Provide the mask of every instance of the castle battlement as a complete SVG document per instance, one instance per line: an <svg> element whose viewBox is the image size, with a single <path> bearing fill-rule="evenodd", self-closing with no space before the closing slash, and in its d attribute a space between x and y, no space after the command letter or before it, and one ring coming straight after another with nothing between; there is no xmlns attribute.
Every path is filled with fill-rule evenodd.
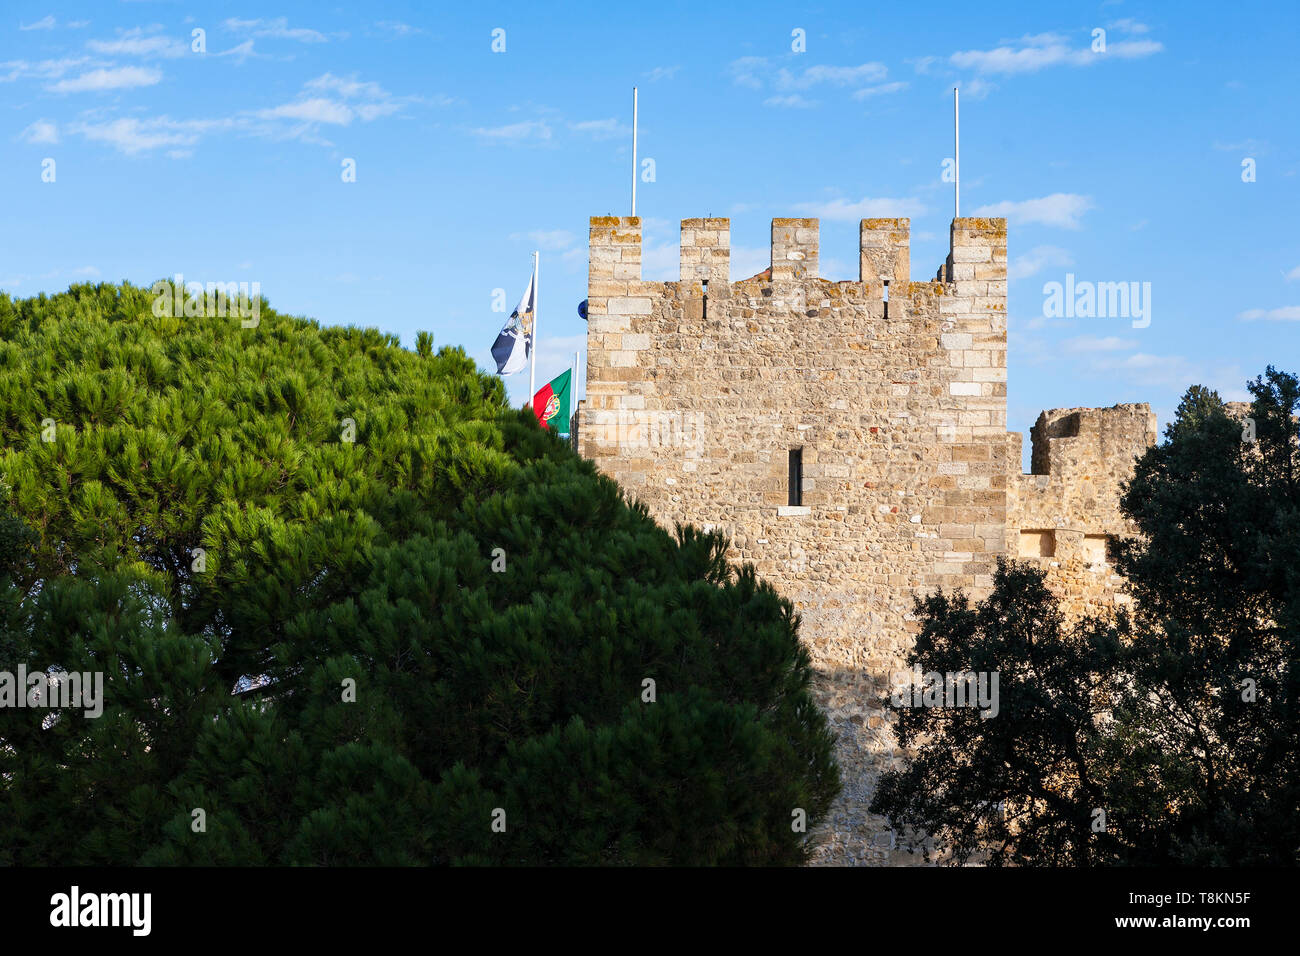
<svg viewBox="0 0 1300 956"><path fill-rule="evenodd" d="M837 862L916 862L896 851L886 821L865 813L880 773L902 762L882 700L914 641L913 599L941 588L985 595L999 557L1032 554L1067 592L1102 606L1118 592L1114 576L1091 570L1110 537L1125 530L1118 514L1118 486L1155 432L1147 406L1045 412L1033 430L1035 474L1020 475L1020 435L1007 435L1007 231L1004 219L961 218L951 221L949 253L931 282L912 282L909 219L861 219L858 280L832 281L820 277L820 230L817 218L772 219L770 269L753 278L731 276L729 218L683 219L678 280L643 281L641 219L610 216L590 219L586 397L578 412L578 448L669 528L677 521L722 530L730 540L729 560L749 563L794 604L801 618L801 636L819 673L818 695L837 734L844 793L825 826L822 860Z"/></svg>
<svg viewBox="0 0 1300 956"><path fill-rule="evenodd" d="M1052 409L1043 411L1031 431L1031 469L1034 476L1088 477L1103 462L1120 462L1141 455L1156 439L1156 417L1147 403L1132 403L1103 408L1080 408Z"/></svg>
<svg viewBox="0 0 1300 956"><path fill-rule="evenodd" d="M1126 601L1121 580L1113 572L1111 545L1119 537L1137 533L1118 508L1123 484L1132 474L1134 462L1156 441L1156 417L1146 402L1102 408L1068 408L1043 411L1031 431L1031 473L1020 474L1022 445L1020 433L1009 433L1008 540L1011 556L1046 567L1064 599L1067 614L1102 611Z"/></svg>
<svg viewBox="0 0 1300 956"><path fill-rule="evenodd" d="M846 279L835 284L863 286L862 291L883 299L887 284L895 293L932 292L935 281L949 286L949 295L1006 298L1006 219L963 218L952 221L949 255L932 282L913 284L910 275L910 220L906 218L875 218L860 220L859 277L856 283ZM626 283L641 282L641 218L607 216L590 219L590 259L594 278L600 278L609 295L627 292ZM681 220L680 259L680 282L709 283L712 291L733 281L730 275L730 218L695 218ZM819 220L815 218L774 218L771 222L770 267L765 276L755 277L757 281L782 282L819 279Z"/></svg>

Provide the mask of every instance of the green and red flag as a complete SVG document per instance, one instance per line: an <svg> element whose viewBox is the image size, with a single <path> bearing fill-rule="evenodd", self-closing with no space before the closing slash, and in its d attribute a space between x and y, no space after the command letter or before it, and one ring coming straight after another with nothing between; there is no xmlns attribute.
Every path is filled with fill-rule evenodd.
<svg viewBox="0 0 1300 956"><path fill-rule="evenodd" d="M560 434L567 434L569 429L570 415L570 392L571 370L566 370L538 391L533 398L533 411L543 427L553 430Z"/></svg>

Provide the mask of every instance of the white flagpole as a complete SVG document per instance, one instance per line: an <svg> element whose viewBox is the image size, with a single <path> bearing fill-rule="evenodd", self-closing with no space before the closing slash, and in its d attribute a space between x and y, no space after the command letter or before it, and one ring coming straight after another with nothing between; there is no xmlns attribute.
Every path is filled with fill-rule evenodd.
<svg viewBox="0 0 1300 956"><path fill-rule="evenodd" d="M528 398L528 404L531 408L536 391L535 386L535 370L538 347L538 338L537 334L539 313L539 269L540 265L539 258L539 251L534 251L534 286L532 340L530 374L530 388Z"/></svg>
<svg viewBox="0 0 1300 956"><path fill-rule="evenodd" d="M579 352L575 350L574 359L573 374L571 384L571 405L575 411L578 398L578 393L579 373L578 369L579 357Z"/></svg>
<svg viewBox="0 0 1300 956"><path fill-rule="evenodd" d="M637 216L637 88L632 86L632 215Z"/></svg>
<svg viewBox="0 0 1300 956"><path fill-rule="evenodd" d="M954 90L954 218L960 218L960 192L959 181L960 171L959 148L959 94L958 89L955 85Z"/></svg>

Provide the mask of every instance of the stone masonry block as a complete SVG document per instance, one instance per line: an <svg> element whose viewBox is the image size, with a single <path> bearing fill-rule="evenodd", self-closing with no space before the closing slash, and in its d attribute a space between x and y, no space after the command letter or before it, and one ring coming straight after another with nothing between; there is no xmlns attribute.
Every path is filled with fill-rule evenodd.
<svg viewBox="0 0 1300 956"><path fill-rule="evenodd" d="M818 277L819 263L818 243L819 223L817 219L779 219L772 219L771 248L772 281L814 278Z"/></svg>

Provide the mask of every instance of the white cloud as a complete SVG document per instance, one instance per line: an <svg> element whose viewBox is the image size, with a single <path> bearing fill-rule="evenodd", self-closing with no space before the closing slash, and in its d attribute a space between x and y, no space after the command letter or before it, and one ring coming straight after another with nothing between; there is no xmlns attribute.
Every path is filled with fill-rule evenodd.
<svg viewBox="0 0 1300 956"><path fill-rule="evenodd" d="M1242 390L1231 383L1242 379L1240 368L1232 364L1211 365L1190 360L1182 355L1164 355L1130 351L1136 347L1134 341L1114 336L1101 337L1081 336L1067 340L1058 347L1049 346L1032 336L1026 336L1017 346L1033 355L1031 360L1037 365L1045 361L1059 362L1061 352L1078 356L1080 370L1094 376L1108 376L1145 389L1169 389L1181 394L1190 384L1199 382L1214 387L1229 400L1239 400Z"/></svg>
<svg viewBox="0 0 1300 956"><path fill-rule="evenodd" d="M1008 268L1008 278L1013 280L1033 276L1045 268L1065 267L1073 265L1073 258L1068 251L1054 246L1036 246L1027 253L1013 259Z"/></svg>
<svg viewBox="0 0 1300 956"><path fill-rule="evenodd" d="M153 29L147 30L138 27L130 30L120 32L119 36L111 40L89 40L86 45L93 51L106 55L126 55L148 57L153 56L176 58L188 55L189 45L181 39L156 33Z"/></svg>
<svg viewBox="0 0 1300 956"><path fill-rule="evenodd" d="M907 88L909 84L904 81L896 81L892 82L864 88L857 91L853 94L853 99L865 99L873 96L890 94L901 91Z"/></svg>
<svg viewBox="0 0 1300 956"><path fill-rule="evenodd" d="M164 116L151 119L123 118L97 123L77 123L68 128L88 140L105 143L127 155L135 155L163 147L186 147L194 145L204 133L232 125L230 120L174 120Z"/></svg>
<svg viewBox="0 0 1300 956"><path fill-rule="evenodd" d="M303 86L310 91L335 92L347 99L361 98L374 99L384 98L388 95L378 83L371 81L360 81L355 73L347 77L336 76L329 72L307 82Z"/></svg>
<svg viewBox="0 0 1300 956"><path fill-rule="evenodd" d="M1057 193L1045 197L1016 202L1008 201L982 206L974 210L972 215L979 217L1004 217L1019 225L1035 223L1077 230L1080 226L1079 218L1094 205L1089 197L1077 194Z"/></svg>
<svg viewBox="0 0 1300 956"><path fill-rule="evenodd" d="M735 84L759 90L769 83L774 89L788 94L797 91L806 91L819 85L840 86L858 86L881 82L887 75L888 69L883 63L869 62L854 66L813 65L799 71L783 67L773 70L773 63L767 57L747 56L732 61L728 67ZM766 105L805 106L807 102L796 96L771 97Z"/></svg>
<svg viewBox="0 0 1300 956"><path fill-rule="evenodd" d="M1285 280L1289 282L1292 281L1300 280L1300 266L1297 266L1285 274Z"/></svg>
<svg viewBox="0 0 1300 956"><path fill-rule="evenodd" d="M22 78L58 79L71 69L91 63L89 56L53 60L45 60L34 63L25 60L7 61L0 63L0 82L10 82Z"/></svg>
<svg viewBox="0 0 1300 956"><path fill-rule="evenodd" d="M1117 373L1129 381L1137 385L1172 387L1181 389L1200 378L1198 367L1181 355L1158 355L1147 353L1134 353L1123 358L1101 358L1091 362L1091 367L1098 371Z"/></svg>
<svg viewBox="0 0 1300 956"><path fill-rule="evenodd" d="M400 36L406 36L425 33L425 31L420 28L398 21L384 20L376 23L377 27L382 30Z"/></svg>
<svg viewBox="0 0 1300 956"><path fill-rule="evenodd" d="M256 112L259 117L267 119L290 119L313 123L322 123L338 125L348 125L354 117L354 111L347 105L337 101L325 98L311 98Z"/></svg>
<svg viewBox="0 0 1300 956"><path fill-rule="evenodd" d="M355 119L367 122L401 111L402 101L393 97L376 82L359 80L356 74L344 77L326 73L304 84L304 94L336 93L339 99L320 95L304 95L296 101L260 111L254 114L263 119L289 119L311 124L348 125Z"/></svg>
<svg viewBox="0 0 1300 956"><path fill-rule="evenodd" d="M255 37L263 37L289 39L307 43L327 42L327 37L318 31L306 28L289 28L285 16L273 19L261 19L245 20L237 18L229 18L224 23L226 29L235 32L249 32Z"/></svg>
<svg viewBox="0 0 1300 956"><path fill-rule="evenodd" d="M656 67L644 75L651 82L667 79L672 79L680 69L679 65L664 67Z"/></svg>
<svg viewBox="0 0 1300 956"><path fill-rule="evenodd" d="M1242 312L1238 315L1238 319L1250 321L1260 319L1278 321L1300 321L1300 306L1288 306L1268 310L1260 309L1253 309Z"/></svg>
<svg viewBox="0 0 1300 956"><path fill-rule="evenodd" d="M400 111L401 105L396 101L385 101L359 104L354 107L356 115L364 122L370 122L376 119L395 114Z"/></svg>
<svg viewBox="0 0 1300 956"><path fill-rule="evenodd" d="M517 143L532 139L545 141L551 139L552 129L545 121L531 120L495 127L479 127L471 129L472 133L488 141L508 143Z"/></svg>
<svg viewBox="0 0 1300 956"><path fill-rule="evenodd" d="M305 83L299 99L266 109L245 111L233 117L215 119L173 120L165 116L149 119L133 117L94 122L86 120L66 128L90 140L105 143L128 156L165 148L169 158L182 159L193 155L194 148L205 135L217 131L232 131L242 135L276 139L294 138L309 142L329 144L315 133L320 126L347 126L356 120L365 123L400 111L409 98L395 98L376 83L359 80L356 75L342 76L327 73Z"/></svg>
<svg viewBox="0 0 1300 956"><path fill-rule="evenodd" d="M228 50L223 51L215 55L218 56L234 56L238 63L242 63L246 58L259 56L254 50L254 39L248 39Z"/></svg>
<svg viewBox="0 0 1300 956"><path fill-rule="evenodd" d="M957 84L962 94L968 99L982 100L991 92L999 87L994 84L981 78L977 77L968 81ZM951 91L945 88L944 92L946 96Z"/></svg>
<svg viewBox="0 0 1300 956"><path fill-rule="evenodd" d="M786 95L769 97L762 102L764 106L780 108L787 108L808 109L816 106L818 102L805 99L801 94Z"/></svg>
<svg viewBox="0 0 1300 956"><path fill-rule="evenodd" d="M33 144L55 144L59 142L58 130L53 122L41 119L34 122L22 131L20 136L25 142Z"/></svg>
<svg viewBox="0 0 1300 956"><path fill-rule="evenodd" d="M765 57L746 56L736 59L728 65L733 78L733 82L739 85L757 89L762 88L762 80L759 75L767 71L768 61Z"/></svg>
<svg viewBox="0 0 1300 956"><path fill-rule="evenodd" d="M1131 34L1143 34L1148 33L1150 29L1147 25L1137 21L1132 18L1123 18L1112 22L1107 25L1107 29L1115 29L1121 32Z"/></svg>
<svg viewBox="0 0 1300 956"><path fill-rule="evenodd" d="M926 210L924 204L914 199L869 198L853 201L841 198L828 201L796 204L794 208L798 211L814 217L835 221L850 221L865 218L888 218L921 216Z"/></svg>
<svg viewBox="0 0 1300 956"><path fill-rule="evenodd" d="M888 71L884 63L870 62L855 66L842 67L838 66L816 65L805 68L801 73L794 73L784 68L779 70L774 79L775 87L784 90L806 90L823 83L840 86L879 82L885 78Z"/></svg>
<svg viewBox="0 0 1300 956"><path fill-rule="evenodd" d="M41 19L30 24L19 24L19 31L25 31L51 30L56 28L57 24L56 18L52 15L47 15ZM88 26L90 22L89 20L81 20L77 21L71 21L64 24L68 29L79 29Z"/></svg>
<svg viewBox="0 0 1300 956"><path fill-rule="evenodd" d="M950 61L959 68L972 68L980 72L997 73L1031 72L1062 62L1070 52L1065 47L1025 47L1017 50L1009 47L1000 47L985 51L960 51L950 56Z"/></svg>
<svg viewBox="0 0 1300 956"><path fill-rule="evenodd" d="M1043 46L1068 42L1068 37L1058 32L1048 31L1043 33L1022 35L1018 40L998 40L999 44L1004 45L1015 43L1032 46Z"/></svg>
<svg viewBox="0 0 1300 956"><path fill-rule="evenodd" d="M1046 33L1024 37L1014 45L1003 45L993 49L961 51L952 54L948 61L954 66L964 69L973 69L981 73L996 73L1009 74L1035 72L1051 66L1091 66L1108 59L1133 59L1152 55L1163 50L1163 44L1150 40L1127 40L1107 44L1105 52L1093 52L1090 45L1073 50L1065 38L1057 34Z"/></svg>
<svg viewBox="0 0 1300 956"><path fill-rule="evenodd" d="M61 80L46 87L53 92L64 93L126 89L154 85L161 81L162 75L158 69L134 66L92 70L75 78Z"/></svg>
<svg viewBox="0 0 1300 956"><path fill-rule="evenodd" d="M615 118L583 121L568 124L570 129L579 133L587 134L597 139L606 139L631 136L631 128L623 124Z"/></svg>

